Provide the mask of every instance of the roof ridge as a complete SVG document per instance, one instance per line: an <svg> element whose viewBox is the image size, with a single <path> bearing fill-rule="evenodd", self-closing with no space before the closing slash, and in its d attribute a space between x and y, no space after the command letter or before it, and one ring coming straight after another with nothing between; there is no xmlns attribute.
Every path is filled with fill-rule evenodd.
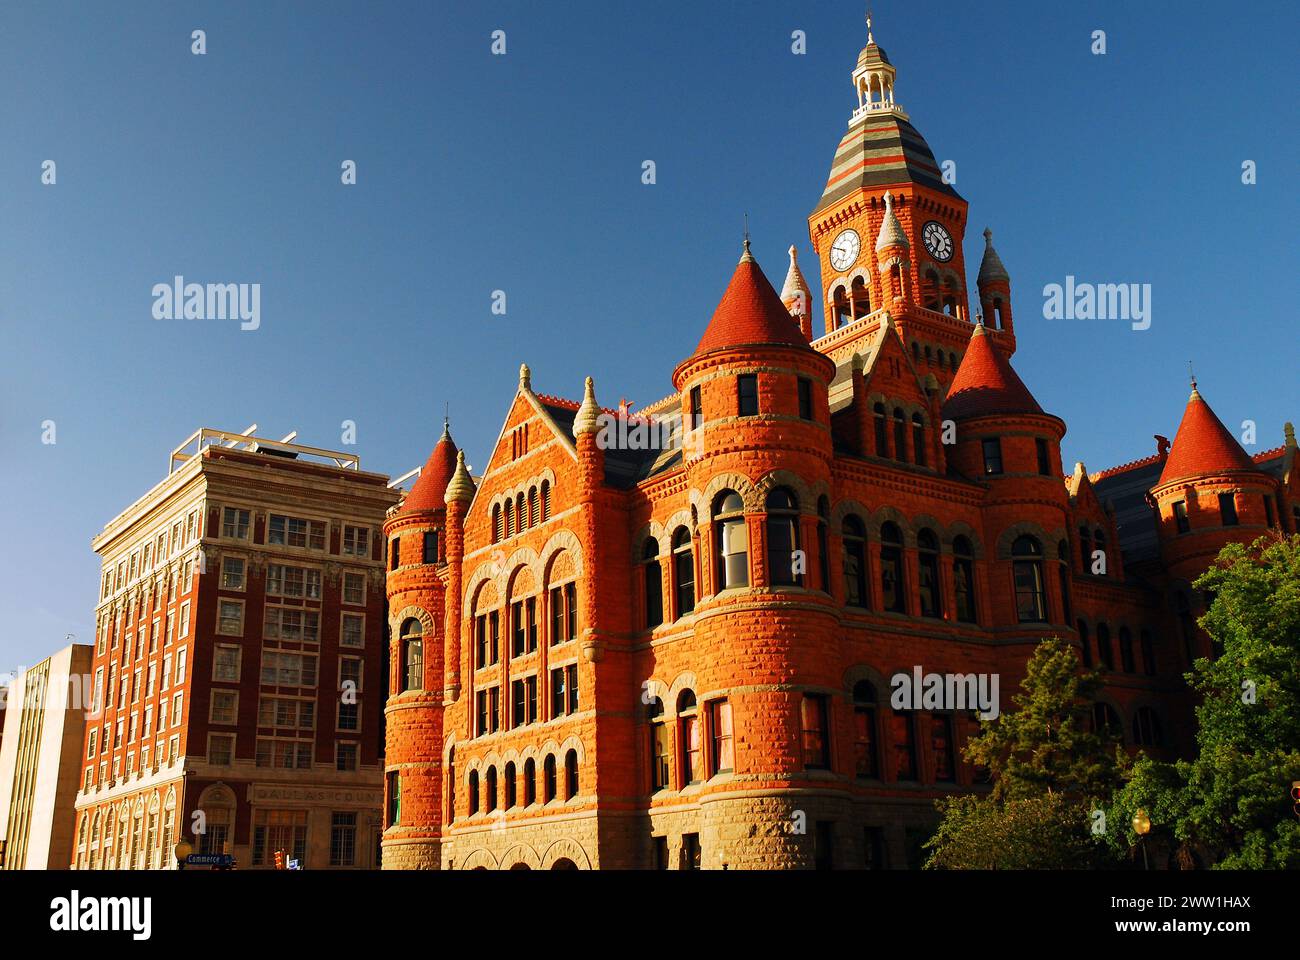
<svg viewBox="0 0 1300 960"><path fill-rule="evenodd" d="M1158 452L1138 459L1107 468L1089 475L1090 482L1094 484L1103 479L1116 475L1120 473L1156 462L1161 458Z"/></svg>

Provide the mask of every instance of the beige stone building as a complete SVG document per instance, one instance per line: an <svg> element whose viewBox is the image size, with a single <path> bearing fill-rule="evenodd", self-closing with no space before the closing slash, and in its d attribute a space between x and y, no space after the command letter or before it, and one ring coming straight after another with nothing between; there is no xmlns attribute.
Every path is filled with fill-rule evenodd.
<svg viewBox="0 0 1300 960"><path fill-rule="evenodd" d="M38 664L17 674L5 691L4 732L0 744L0 840L5 847L0 865L5 869L67 868L74 845L74 805L81 766L81 751L90 696L88 677L94 649L91 645L71 644Z"/></svg>

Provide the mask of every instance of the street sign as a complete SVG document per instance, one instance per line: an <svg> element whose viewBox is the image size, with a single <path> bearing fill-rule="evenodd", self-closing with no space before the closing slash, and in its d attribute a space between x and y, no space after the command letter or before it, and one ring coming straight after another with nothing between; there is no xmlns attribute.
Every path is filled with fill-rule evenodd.
<svg viewBox="0 0 1300 960"><path fill-rule="evenodd" d="M190 854L184 859L187 866L209 866L228 867L234 864L235 858L228 854Z"/></svg>
<svg viewBox="0 0 1300 960"><path fill-rule="evenodd" d="M297 859L292 859L288 861L288 870L301 870L301 861Z"/></svg>

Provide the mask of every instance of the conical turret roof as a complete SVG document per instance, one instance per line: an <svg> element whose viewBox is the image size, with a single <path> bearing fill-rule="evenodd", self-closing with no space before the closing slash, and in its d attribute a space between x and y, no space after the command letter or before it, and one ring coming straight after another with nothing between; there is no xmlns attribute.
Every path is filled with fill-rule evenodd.
<svg viewBox="0 0 1300 960"><path fill-rule="evenodd" d="M1194 386L1159 480L1159 484L1202 475L1233 471L1254 471L1257 467Z"/></svg>
<svg viewBox="0 0 1300 960"><path fill-rule="evenodd" d="M745 240L745 249L726 290L695 351L695 355L729 347L766 344L808 347L799 327L749 251L749 241Z"/></svg>
<svg viewBox="0 0 1300 960"><path fill-rule="evenodd" d="M458 451L450 436L448 424L444 424L443 433L433 449L416 482L406 497L399 512L406 513L444 509L444 495L448 484L456 468Z"/></svg>
<svg viewBox="0 0 1300 960"><path fill-rule="evenodd" d="M942 411L944 419L959 419L1001 414L1043 413L1042 409L1012 367L1008 358L994 345L983 324L977 323L967 350L951 383Z"/></svg>

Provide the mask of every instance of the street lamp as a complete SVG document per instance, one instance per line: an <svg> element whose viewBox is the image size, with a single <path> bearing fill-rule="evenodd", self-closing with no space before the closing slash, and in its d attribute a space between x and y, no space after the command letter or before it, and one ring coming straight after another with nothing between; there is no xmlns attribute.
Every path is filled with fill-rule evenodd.
<svg viewBox="0 0 1300 960"><path fill-rule="evenodd" d="M187 841L183 839L174 846L174 855L178 863L178 869L183 870L186 864L186 859L193 851L192 845Z"/></svg>
<svg viewBox="0 0 1300 960"><path fill-rule="evenodd" d="M1144 870L1149 870L1149 865L1147 855L1145 848L1145 837L1150 832L1151 826L1151 821L1144 809L1139 808L1136 812L1132 820L1132 825L1139 838L1139 845L1142 850L1144 865Z"/></svg>

